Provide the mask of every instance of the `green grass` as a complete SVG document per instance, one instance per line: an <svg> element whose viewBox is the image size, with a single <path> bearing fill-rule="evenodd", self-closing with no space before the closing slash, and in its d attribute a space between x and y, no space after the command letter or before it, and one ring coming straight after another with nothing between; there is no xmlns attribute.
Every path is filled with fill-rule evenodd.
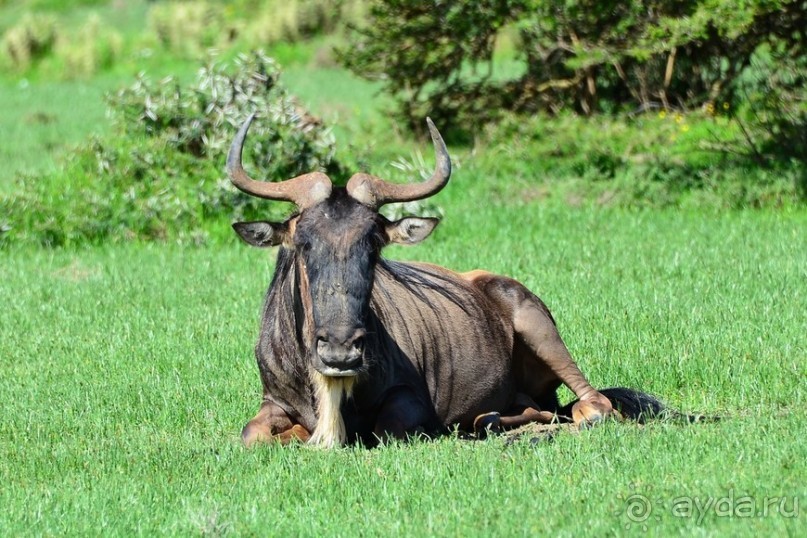
<svg viewBox="0 0 807 538"><path fill-rule="evenodd" d="M416 248L389 250L390 258L428 260L460 271L480 267L519 278L549 304L572 353L595 386L632 386L655 394L675 409L724 416L721 422L685 426L664 421L641 426L612 423L543 443L444 439L367 449L316 450L304 446L243 448L237 434L259 405L260 387L252 351L257 334L261 303L274 263L267 253L235 243L227 221L205 222L211 240L204 249L176 245L174 235L161 244L111 244L62 249L35 249L35 241L8 244L0 252L0 396L5 406L0 435L0 535L410 535L559 536L640 534L667 535L798 535L804 529L804 508L807 478L805 383L807 376L807 211L793 199L794 180L781 181L781 170L754 169L698 148L710 128L731 136L728 126L693 114L682 122L653 115L631 121L600 119L596 125L572 117L511 119L495 130L480 130L474 148L451 147L455 170L451 185L433 200L445 210L446 218L431 238ZM68 188L63 160L90 135L111 133L102 97L105 92L129 84L143 67L153 76L191 77L198 64L155 49L150 57L130 49L109 72L85 81L49 81L46 72L0 78L0 159L0 194L17 192L46 173ZM372 85L328 64L324 39L271 49L285 69L282 80L308 109L334 127L339 161L402 181L417 176L389 166L396 159L433 161L426 142L401 133L390 113L393 104ZM760 511L766 499L785 498L784 511L747 518L721 516L714 502L750 496ZM136 1L121 12L111 4L104 17L135 44L147 4ZM628 502L646 498L654 508L644 522L629 519ZM684 518L672 514L676 498L711 506ZM91 7L65 11L67 22L78 27L95 3L79 1ZM747 199L770 209L717 212ZM3 5L0 28L22 13L20 6ZM43 207L59 207L66 198L56 190ZM39 0L24 4L38 8L59 3ZM636 210L644 204L679 208ZM79 218L86 213L79 207L65 213ZM695 183L693 194L675 198Z"/></svg>
<svg viewBox="0 0 807 538"><path fill-rule="evenodd" d="M0 424L0 529L3 534L85 534L390 535L614 535L647 529L655 535L797 535L804 518L775 513L749 519L719 517L713 509L684 519L671 513L675 498L689 496L702 505L711 498L751 496L760 508L766 497L786 497L785 513L805 498L807 420L804 415L807 336L804 327L807 246L805 213L739 212L713 216L695 213L556 208L534 202L478 201L485 188L461 170L440 198L448 216L432 238L419 247L389 251L391 257L430 260L460 270L481 266L520 278L543 297L553 311L571 351L596 386L627 385L653 392L677 409L721 414L726 420L712 424L608 424L576 435L562 434L552 443L504 445L500 439L474 443L452 439L389 446L374 450L344 449L329 452L298 446L242 449L237 433L259 404L259 382L252 354L262 297L273 265L266 252L234 244L202 248L134 244L74 250L12 249L4 253L0 295L3 420ZM654 503L647 521L632 522L624 512L630 495L642 495Z"/></svg>
<svg viewBox="0 0 807 538"><path fill-rule="evenodd" d="M4 112L0 118L0 160L6 163L0 176L0 192L9 192L16 187L15 180L19 177L52 172L56 171L72 149L92 134L103 134L109 130L103 96L117 86L118 80L100 80L93 83L68 81L31 84L26 81L0 81L0 98L4 103Z"/></svg>

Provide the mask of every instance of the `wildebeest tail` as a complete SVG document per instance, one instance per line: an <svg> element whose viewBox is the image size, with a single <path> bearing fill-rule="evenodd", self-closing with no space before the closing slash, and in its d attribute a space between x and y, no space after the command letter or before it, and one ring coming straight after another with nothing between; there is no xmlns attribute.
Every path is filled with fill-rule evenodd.
<svg viewBox="0 0 807 538"><path fill-rule="evenodd" d="M706 417L702 415L694 415L686 414L670 409L652 395L631 388L615 387L598 391L610 400L614 408L625 418L642 423L652 419L665 419L680 420L691 423L715 420L719 417ZM573 401L558 411L560 415L571 416L571 408L577 401Z"/></svg>

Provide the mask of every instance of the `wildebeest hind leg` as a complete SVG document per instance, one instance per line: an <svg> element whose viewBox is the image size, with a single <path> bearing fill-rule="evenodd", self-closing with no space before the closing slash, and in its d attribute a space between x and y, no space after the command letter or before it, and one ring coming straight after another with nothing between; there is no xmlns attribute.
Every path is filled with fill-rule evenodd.
<svg viewBox="0 0 807 538"><path fill-rule="evenodd" d="M311 434L302 426L294 422L282 408L269 401L264 401L257 415L246 424L241 433L243 443L248 447L261 442L278 442L286 444L296 439L306 442Z"/></svg>
<svg viewBox="0 0 807 538"><path fill-rule="evenodd" d="M548 309L541 300L516 280L480 271L465 273L466 278L482 290L512 318L519 350L513 360L518 364L520 389L539 399L548 396L548 392L555 393L558 380L569 387L579 400L572 409L574 423L595 422L612 413L613 409L610 401L591 386L572 358L556 327Z"/></svg>
<svg viewBox="0 0 807 538"><path fill-rule="evenodd" d="M573 360L555 325L546 308L540 300L530 294L517 307L514 313L514 326L518 336L534 358L542 363L581 400L572 407L572 417L575 423L595 422L601 420L613 412L612 403L591 385ZM545 369L536 367L537 372Z"/></svg>
<svg viewBox="0 0 807 538"><path fill-rule="evenodd" d="M554 412L540 409L538 404L525 394L520 393L516 395L514 406L504 414L493 412L477 416L474 421L474 432L481 437L488 431L499 432L508 430L532 423L541 424L550 424L558 421L559 417Z"/></svg>

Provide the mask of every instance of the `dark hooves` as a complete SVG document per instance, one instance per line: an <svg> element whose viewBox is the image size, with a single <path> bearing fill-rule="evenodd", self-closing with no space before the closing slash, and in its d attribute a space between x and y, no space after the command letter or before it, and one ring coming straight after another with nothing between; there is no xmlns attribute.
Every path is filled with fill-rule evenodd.
<svg viewBox="0 0 807 538"><path fill-rule="evenodd" d="M474 421L474 431L478 439L485 439L489 433L501 433L502 429L501 424L501 417L499 412L490 412L477 416Z"/></svg>

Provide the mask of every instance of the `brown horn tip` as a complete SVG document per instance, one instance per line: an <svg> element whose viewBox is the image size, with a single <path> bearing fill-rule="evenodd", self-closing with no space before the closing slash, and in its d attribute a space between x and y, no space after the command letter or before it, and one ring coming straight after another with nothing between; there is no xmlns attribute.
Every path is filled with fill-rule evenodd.
<svg viewBox="0 0 807 538"><path fill-rule="evenodd" d="M326 174L319 172L304 174L278 183L253 180L245 171L242 164L242 153L246 136L251 124L255 117L255 113L251 113L244 122L234 138L228 153L226 168L229 177L234 186L248 194L265 199L292 202L302 209L316 204L328 198L332 190L332 183Z"/></svg>
<svg viewBox="0 0 807 538"><path fill-rule="evenodd" d="M377 209L388 203L405 202L423 199L438 193L448 182L451 172L451 163L447 149L442 137L430 118L426 118L435 151L436 157L436 165L432 176L424 182L415 184L401 185L390 183L369 174L359 173L353 175L349 180L346 188L349 195L364 205Z"/></svg>

